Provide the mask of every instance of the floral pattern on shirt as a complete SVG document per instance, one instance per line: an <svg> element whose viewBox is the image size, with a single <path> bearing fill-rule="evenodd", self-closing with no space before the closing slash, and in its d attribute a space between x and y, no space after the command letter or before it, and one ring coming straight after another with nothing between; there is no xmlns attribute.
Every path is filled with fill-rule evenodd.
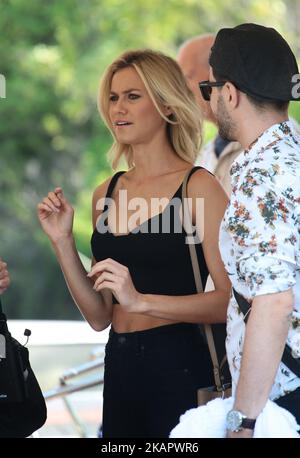
<svg viewBox="0 0 300 458"><path fill-rule="evenodd" d="M234 288L250 301L257 295L276 293L293 288L294 298L294 310L287 341L291 347L294 356L300 355L300 138L292 132L290 121L272 126L266 131L246 150L233 163L231 171L232 187L231 200L227 207L220 230L220 247L222 258ZM233 296L228 309L227 332L227 349L234 385L238 382L243 347L245 328L243 317ZM269 398L275 399L300 386L300 380L281 362Z"/></svg>

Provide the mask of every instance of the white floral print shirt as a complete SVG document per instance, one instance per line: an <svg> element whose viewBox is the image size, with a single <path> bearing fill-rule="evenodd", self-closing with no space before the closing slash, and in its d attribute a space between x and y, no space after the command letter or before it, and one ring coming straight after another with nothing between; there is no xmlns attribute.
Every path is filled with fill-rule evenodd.
<svg viewBox="0 0 300 458"><path fill-rule="evenodd" d="M293 288L294 298L294 309L287 341L292 349L294 357L300 357L300 137L293 133L291 123L287 121L273 126L263 133L249 148L239 155L232 165L231 174L232 194L220 228L220 250L224 264L233 286L239 293L249 300L259 295L281 292ZM243 347L245 327L243 316L233 296L228 307L227 332L227 349L234 390L238 381ZM281 362L269 398L273 400L300 386L300 379L283 364Z"/></svg>

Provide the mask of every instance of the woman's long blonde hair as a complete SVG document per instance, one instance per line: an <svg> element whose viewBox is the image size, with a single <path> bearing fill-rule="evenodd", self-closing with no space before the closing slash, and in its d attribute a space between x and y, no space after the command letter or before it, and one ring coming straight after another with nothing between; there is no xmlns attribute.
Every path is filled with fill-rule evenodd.
<svg viewBox="0 0 300 458"><path fill-rule="evenodd" d="M132 145L119 143L115 137L112 124L109 115L109 104L112 78L117 71L129 67L134 68L142 80L157 110L166 122L169 141L175 152L184 160L193 164L199 152L201 141L201 126L202 122L201 111L196 103L194 95L187 85L183 74L178 64L170 57L156 51L146 49L125 52L108 67L103 76L100 85L98 101L98 109L103 119L110 131L114 139L114 143L108 153L112 168L116 169L123 154L129 168L134 167ZM163 105L170 107L172 114L167 116L160 110Z"/></svg>

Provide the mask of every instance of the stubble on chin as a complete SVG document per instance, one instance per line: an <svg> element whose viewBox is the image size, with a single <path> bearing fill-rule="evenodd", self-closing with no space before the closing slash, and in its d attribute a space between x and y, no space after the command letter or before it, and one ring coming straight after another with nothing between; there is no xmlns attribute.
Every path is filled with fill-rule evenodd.
<svg viewBox="0 0 300 458"><path fill-rule="evenodd" d="M215 115L216 121L218 128L220 137L221 137L225 140L231 141L235 141L235 137L234 133L235 129L234 127L234 123L228 112L226 108L223 100L221 96L219 96L217 103L217 112Z"/></svg>

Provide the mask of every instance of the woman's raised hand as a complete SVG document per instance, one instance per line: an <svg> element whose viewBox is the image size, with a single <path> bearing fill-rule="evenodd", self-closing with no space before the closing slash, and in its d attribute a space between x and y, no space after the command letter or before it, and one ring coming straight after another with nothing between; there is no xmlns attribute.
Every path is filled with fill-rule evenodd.
<svg viewBox="0 0 300 458"><path fill-rule="evenodd" d="M8 287L10 283L10 279L9 274L7 268L7 264L0 259L0 294L2 294Z"/></svg>
<svg viewBox="0 0 300 458"><path fill-rule="evenodd" d="M55 243L72 235L73 222L74 214L74 210L68 201L64 196L62 188L58 187L52 192L49 192L47 197L46 197L37 205L38 217L44 231L52 242Z"/></svg>

